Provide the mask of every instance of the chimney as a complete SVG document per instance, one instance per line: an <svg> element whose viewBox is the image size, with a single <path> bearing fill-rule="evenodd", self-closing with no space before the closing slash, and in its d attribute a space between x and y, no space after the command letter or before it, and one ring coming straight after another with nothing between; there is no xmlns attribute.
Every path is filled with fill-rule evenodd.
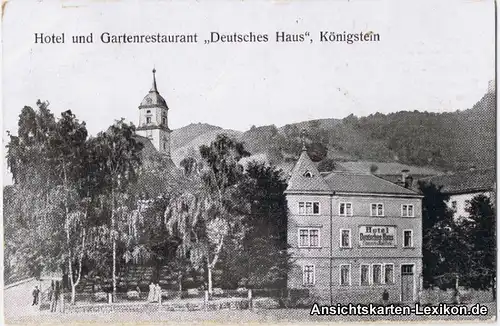
<svg viewBox="0 0 500 326"><path fill-rule="evenodd" d="M404 184L406 182L406 178L408 177L409 170L407 169L403 169L401 172L401 182Z"/></svg>
<svg viewBox="0 0 500 326"><path fill-rule="evenodd" d="M412 186L413 181L413 177L410 175L409 174L409 170L407 169L403 169L401 172L401 177L402 178L398 179L397 184L403 187L408 188Z"/></svg>
<svg viewBox="0 0 500 326"><path fill-rule="evenodd" d="M404 186L406 188L411 188L413 185L413 177L411 175L407 175Z"/></svg>

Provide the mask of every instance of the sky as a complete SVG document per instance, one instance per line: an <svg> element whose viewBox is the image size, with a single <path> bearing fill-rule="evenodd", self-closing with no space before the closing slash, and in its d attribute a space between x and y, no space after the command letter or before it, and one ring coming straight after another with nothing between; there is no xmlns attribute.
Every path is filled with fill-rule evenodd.
<svg viewBox="0 0 500 326"><path fill-rule="evenodd" d="M243 131L254 125L285 124L318 118L342 118L352 113L362 117L377 112L387 113L403 110L452 111L470 108L486 92L488 81L494 79L494 1L299 1L292 1L219 1L213 2L133 1L14 1L6 4L3 20L2 105L4 146L6 130L16 133L18 115L24 105L35 107L36 99L48 100L52 111L57 115L70 108L80 120L86 121L89 132L94 135L122 117L136 124L138 120L138 106L151 87L152 67L156 68L158 89L169 105L169 127L173 129L200 122ZM201 44L101 44L98 37L104 32L116 34L198 33ZM221 43L205 45L203 41L213 30L222 33L267 33L270 39L269 43ZM353 43L319 43L319 31L360 33L371 31L380 35L380 42ZM277 31L292 33L310 33L313 43L275 43L274 36ZM65 44L34 44L34 33L59 34L65 32ZM71 44L70 36L94 34L94 44Z"/></svg>

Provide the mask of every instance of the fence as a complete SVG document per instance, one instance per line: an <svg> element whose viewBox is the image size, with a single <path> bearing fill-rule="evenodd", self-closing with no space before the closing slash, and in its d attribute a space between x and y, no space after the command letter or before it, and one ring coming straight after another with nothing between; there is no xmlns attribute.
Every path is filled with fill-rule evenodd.
<svg viewBox="0 0 500 326"><path fill-rule="evenodd" d="M181 291L162 289L161 295L155 297L148 292L135 291L119 292L113 296L110 292L76 293L74 305L71 301L71 292L64 292L57 304L57 311L104 311L140 311L161 309L166 310L179 310L183 311L196 310L241 309L266 308L290 308L309 307L318 300L317 293L310 293L309 289L228 289L214 288L210 296L207 291L195 289L189 289ZM419 301L424 304L437 304L441 302L453 302L451 291L424 290ZM465 290L461 289L461 303L491 302L488 298L491 292ZM47 291L43 291L40 296L40 309L50 309L51 305Z"/></svg>
<svg viewBox="0 0 500 326"><path fill-rule="evenodd" d="M134 291L120 292L113 295L108 292L82 293L76 293L75 302L71 303L71 292L66 292L62 294L58 303L57 311L69 312L82 311L140 311L161 309L168 310L208 310L231 309L241 309L266 308L283 306L277 302L284 302L284 296L293 296L294 291L283 289L226 289L214 288L211 296L207 291L201 291L197 289L190 289L182 291L162 290L161 295L154 297L147 292ZM48 292L42 292L40 310L48 310L52 305L48 297Z"/></svg>

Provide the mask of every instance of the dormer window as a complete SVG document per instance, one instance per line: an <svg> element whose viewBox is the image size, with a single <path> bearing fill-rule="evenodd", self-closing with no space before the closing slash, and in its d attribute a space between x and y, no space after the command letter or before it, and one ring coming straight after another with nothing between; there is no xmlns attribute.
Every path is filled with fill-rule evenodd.
<svg viewBox="0 0 500 326"><path fill-rule="evenodd" d="M313 176L313 175L310 171L306 171L304 174L304 176L308 178L312 178Z"/></svg>

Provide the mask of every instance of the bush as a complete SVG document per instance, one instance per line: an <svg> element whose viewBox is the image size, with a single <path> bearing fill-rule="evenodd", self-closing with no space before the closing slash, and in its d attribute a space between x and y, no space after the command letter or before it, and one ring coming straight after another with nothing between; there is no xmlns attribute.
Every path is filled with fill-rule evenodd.
<svg viewBox="0 0 500 326"><path fill-rule="evenodd" d="M335 163L333 159L329 158L324 158L326 159L321 160L318 165L318 170L321 172L329 172L334 170L335 168Z"/></svg>

